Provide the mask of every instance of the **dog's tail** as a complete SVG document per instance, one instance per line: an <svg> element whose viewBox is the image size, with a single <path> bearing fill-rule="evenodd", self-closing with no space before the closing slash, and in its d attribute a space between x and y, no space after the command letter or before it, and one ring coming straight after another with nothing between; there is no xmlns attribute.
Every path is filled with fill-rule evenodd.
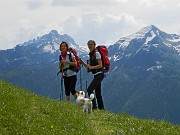
<svg viewBox="0 0 180 135"><path fill-rule="evenodd" d="M92 94L94 93L90 94L90 100L93 100L94 98L94 94Z"/></svg>

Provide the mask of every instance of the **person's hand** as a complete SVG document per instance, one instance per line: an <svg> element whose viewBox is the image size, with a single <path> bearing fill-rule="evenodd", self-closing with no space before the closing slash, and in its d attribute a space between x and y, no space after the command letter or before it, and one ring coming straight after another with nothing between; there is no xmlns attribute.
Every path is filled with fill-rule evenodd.
<svg viewBox="0 0 180 135"><path fill-rule="evenodd" d="M80 65L81 64L83 64L83 62L81 58L79 58Z"/></svg>
<svg viewBox="0 0 180 135"><path fill-rule="evenodd" d="M61 60L62 65L64 63L68 63L68 61L66 60Z"/></svg>
<svg viewBox="0 0 180 135"><path fill-rule="evenodd" d="M91 70L92 68L92 66L88 64L87 63L87 68Z"/></svg>

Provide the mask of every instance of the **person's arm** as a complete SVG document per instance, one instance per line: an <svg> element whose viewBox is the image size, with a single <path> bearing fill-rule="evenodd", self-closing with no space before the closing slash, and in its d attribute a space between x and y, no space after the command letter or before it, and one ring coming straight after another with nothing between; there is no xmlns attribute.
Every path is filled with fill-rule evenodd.
<svg viewBox="0 0 180 135"><path fill-rule="evenodd" d="M81 64L83 64L87 69L87 65L89 65L85 63L80 59Z"/></svg>
<svg viewBox="0 0 180 135"><path fill-rule="evenodd" d="M72 58L72 62L65 60L61 60L61 63L66 63L72 66L77 66L77 63L75 58Z"/></svg>
<svg viewBox="0 0 180 135"><path fill-rule="evenodd" d="M75 58L72 58L72 62L66 62L72 66L77 66L77 62Z"/></svg>
<svg viewBox="0 0 180 135"><path fill-rule="evenodd" d="M68 56L72 58L72 61L68 61L64 59L60 61L62 62L60 63L66 63L70 65L71 66L75 66L76 67L77 66L77 62L74 55L73 54L69 54L72 56Z"/></svg>
<svg viewBox="0 0 180 135"><path fill-rule="evenodd" d="M59 68L61 68L62 63L59 61Z"/></svg>
<svg viewBox="0 0 180 135"><path fill-rule="evenodd" d="M98 52L96 52L96 57L98 64L99 65L94 66L88 65L87 68L91 69L89 70L94 69L99 69L103 67L100 53Z"/></svg>

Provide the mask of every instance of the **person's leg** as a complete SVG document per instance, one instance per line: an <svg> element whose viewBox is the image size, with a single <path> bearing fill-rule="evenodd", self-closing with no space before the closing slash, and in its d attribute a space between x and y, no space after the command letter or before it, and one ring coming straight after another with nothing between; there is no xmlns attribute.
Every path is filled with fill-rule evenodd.
<svg viewBox="0 0 180 135"><path fill-rule="evenodd" d="M76 76L71 76L70 79L70 89L71 93L74 97L76 100L77 96L76 91L75 89L77 80L77 76L75 75Z"/></svg>
<svg viewBox="0 0 180 135"><path fill-rule="evenodd" d="M101 81L103 80L104 76L103 74L99 74L94 77L99 81L99 83L98 85L95 89L95 91L98 105L98 109L102 109L100 110L104 109L103 98L102 100L101 89Z"/></svg>
<svg viewBox="0 0 180 135"><path fill-rule="evenodd" d="M103 110L104 110L104 106L102 97L101 92L101 81L100 84L96 87L95 91L98 105L98 109Z"/></svg>
<svg viewBox="0 0 180 135"><path fill-rule="evenodd" d="M69 103L70 99L70 94L68 97L66 94L66 101L68 101Z"/></svg>
<svg viewBox="0 0 180 135"><path fill-rule="evenodd" d="M69 77L64 77L64 81L65 91L66 97L66 101L70 101L70 88L69 79L70 81Z"/></svg>
<svg viewBox="0 0 180 135"><path fill-rule="evenodd" d="M87 90L89 97L91 93L92 95L93 91L97 88L95 87L98 87L102 80L103 79L101 75L99 78L99 75L95 75L97 76L94 76L94 78L89 86ZM97 109L96 99L95 97L92 101L93 105L93 109Z"/></svg>
<svg viewBox="0 0 180 135"><path fill-rule="evenodd" d="M91 93L92 94L95 88L96 82L94 78L88 87L87 91L88 93L89 98ZM93 106L92 104L93 107L91 108L96 109L97 109L96 99L95 96L93 100L92 101Z"/></svg>

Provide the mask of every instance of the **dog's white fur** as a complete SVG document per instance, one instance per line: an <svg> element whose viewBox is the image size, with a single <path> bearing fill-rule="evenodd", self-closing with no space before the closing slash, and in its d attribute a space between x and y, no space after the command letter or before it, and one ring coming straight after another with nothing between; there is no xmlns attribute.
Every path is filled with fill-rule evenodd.
<svg viewBox="0 0 180 135"><path fill-rule="evenodd" d="M94 98L94 94L92 94L91 93L90 98L85 98L85 94L84 91L78 91L77 93L77 97L76 102L77 106L83 109L83 112L90 113L92 113L92 101Z"/></svg>

